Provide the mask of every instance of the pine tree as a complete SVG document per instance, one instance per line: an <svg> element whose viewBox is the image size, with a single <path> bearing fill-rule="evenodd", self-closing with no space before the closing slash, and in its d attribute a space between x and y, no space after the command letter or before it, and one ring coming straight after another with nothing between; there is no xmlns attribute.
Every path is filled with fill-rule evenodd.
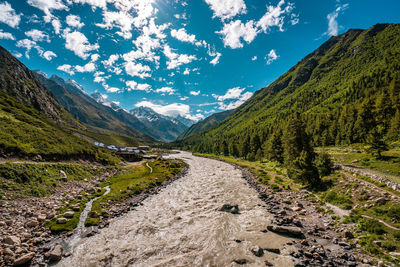
<svg viewBox="0 0 400 267"><path fill-rule="evenodd" d="M282 135L282 131L279 129L274 132L265 144L264 147L264 152L268 160L272 161L276 161L282 163L283 163L284 159L283 156Z"/></svg>
<svg viewBox="0 0 400 267"><path fill-rule="evenodd" d="M378 127L371 131L367 138L367 144L371 146L368 148L368 152L369 152L374 156L379 159L382 158L381 152L388 150L389 147L383 139L383 132L382 127Z"/></svg>

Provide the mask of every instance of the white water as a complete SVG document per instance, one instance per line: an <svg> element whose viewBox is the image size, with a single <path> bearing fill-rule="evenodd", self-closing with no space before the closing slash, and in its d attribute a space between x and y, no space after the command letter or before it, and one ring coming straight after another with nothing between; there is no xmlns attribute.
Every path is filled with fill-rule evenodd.
<svg viewBox="0 0 400 267"><path fill-rule="evenodd" d="M228 164L219 161L193 156L186 152L169 156L184 159L190 166L188 173L183 177L169 185L157 194L146 199L143 204L127 214L112 221L108 228L102 229L99 234L81 240L74 248L73 255L60 261L59 266L217 266L237 266L232 260L245 258L251 262L245 266L265 266L264 260L268 260L276 266L293 266L292 260L283 249L281 255L266 252L264 256L260 258L254 256L249 249L255 245L265 248L269 247L280 248L290 239L271 233L262 233L261 230L265 229L272 217L262 206L262 202L258 199L256 191L250 187L242 177L241 171ZM223 204L238 204L240 213L235 215L219 211ZM239 239L244 242L238 243L234 239Z"/></svg>

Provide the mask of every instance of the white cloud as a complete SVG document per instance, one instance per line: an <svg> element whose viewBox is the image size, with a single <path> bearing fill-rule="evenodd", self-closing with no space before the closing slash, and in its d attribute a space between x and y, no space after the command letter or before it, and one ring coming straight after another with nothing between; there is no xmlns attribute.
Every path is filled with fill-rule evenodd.
<svg viewBox="0 0 400 267"><path fill-rule="evenodd" d="M202 46L206 47L207 45L207 44L204 40L202 41L197 40L195 35L193 34L189 34L187 33L185 28L182 28L178 30L172 29L170 33L171 33L171 36L182 42L187 42L195 45L199 47Z"/></svg>
<svg viewBox="0 0 400 267"><path fill-rule="evenodd" d="M205 1L210 7L213 12L213 17L218 17L222 20L230 19L239 14L243 14L246 13L246 6L243 0L205 0Z"/></svg>
<svg viewBox="0 0 400 267"><path fill-rule="evenodd" d="M189 105L184 104L180 103L174 103L166 105L163 105L155 104L149 101L142 101L134 105L137 107L148 107L152 109L156 112L163 115L168 116L174 117L181 116L186 117L191 114L190 113L190 109Z"/></svg>
<svg viewBox="0 0 400 267"><path fill-rule="evenodd" d="M45 22L50 22L53 17L52 13L51 15L51 10L68 10L68 7L64 5L64 4L62 0L28 0L28 4L41 10L45 13L45 14L44 18Z"/></svg>
<svg viewBox="0 0 400 267"><path fill-rule="evenodd" d="M244 88L236 87L234 88L228 89L226 93L224 95L220 95L212 94L213 97L219 101L221 102L216 103L219 105L219 109L224 110L228 110L233 109L238 107L242 104L254 94L250 92L246 92L244 93L242 92L246 89ZM227 103L223 102L226 100L234 100Z"/></svg>
<svg viewBox="0 0 400 267"><path fill-rule="evenodd" d="M294 8L294 6L292 3L288 3L283 9L283 7L285 3L285 0L281 0L278 4L277 6L271 6L273 5L267 7L267 11L259 21L258 20L257 26L261 28L264 32L268 31L270 27L278 27L280 31L283 31L284 20L285 18L285 14L290 14Z"/></svg>
<svg viewBox="0 0 400 267"><path fill-rule="evenodd" d="M214 59L210 61L210 64L214 65L214 66L219 63L219 60L222 54L218 52L216 52L216 55Z"/></svg>
<svg viewBox="0 0 400 267"><path fill-rule="evenodd" d="M66 22L69 26L78 28L79 29L84 26L84 22L83 24L80 20L80 17L76 15L68 15L66 18Z"/></svg>
<svg viewBox="0 0 400 267"><path fill-rule="evenodd" d="M107 60L102 61L103 65L108 67L113 66L114 63L119 59L119 55L117 54L112 54L114 55L110 55L109 59Z"/></svg>
<svg viewBox="0 0 400 267"><path fill-rule="evenodd" d="M96 62L100 57L100 55L98 54L92 54L91 57L90 61L92 62Z"/></svg>
<svg viewBox="0 0 400 267"><path fill-rule="evenodd" d="M94 63L92 62L90 62L88 63L83 66L76 65L75 68L76 71L81 73L86 72L94 72L96 69L96 67Z"/></svg>
<svg viewBox="0 0 400 267"><path fill-rule="evenodd" d="M225 24L222 30L216 33L222 34L223 38L224 46L228 46L234 49L243 47L242 39L248 43L251 43L257 35L258 31L255 22L251 20L244 24L239 20L231 21L229 24Z"/></svg>
<svg viewBox="0 0 400 267"><path fill-rule="evenodd" d="M47 60L49 61L51 60L55 57L57 57L57 55L53 52L51 51L47 51L43 53L43 57Z"/></svg>
<svg viewBox="0 0 400 267"><path fill-rule="evenodd" d="M32 30L25 32L25 35L29 37L34 41L38 42L46 40L48 42L50 42L49 36L45 33L42 31L36 29L32 29Z"/></svg>
<svg viewBox="0 0 400 267"><path fill-rule="evenodd" d="M258 60L257 59L257 56L253 56L251 60L254 61Z"/></svg>
<svg viewBox="0 0 400 267"><path fill-rule="evenodd" d="M4 39L15 40L15 38L11 33L7 32L3 32L2 28L1 30L0 28L0 39Z"/></svg>
<svg viewBox="0 0 400 267"><path fill-rule="evenodd" d="M267 60L266 64L269 65L273 62L279 57L276 53L276 50L275 49L271 49L266 58Z"/></svg>
<svg viewBox="0 0 400 267"><path fill-rule="evenodd" d="M127 74L133 77L137 76L138 77L142 79L146 78L151 76L150 71L151 71L150 67L146 65L142 65L141 63L135 63L131 61L125 63L125 70Z"/></svg>
<svg viewBox="0 0 400 267"><path fill-rule="evenodd" d="M188 69L187 67L183 73L183 75L189 75L190 73L189 67Z"/></svg>
<svg viewBox="0 0 400 267"><path fill-rule="evenodd" d="M8 25L13 28L15 28L19 25L21 18L21 14L17 14L10 4L7 2L3 2L5 3L0 3L0 22L2 22Z"/></svg>
<svg viewBox="0 0 400 267"><path fill-rule="evenodd" d="M174 69L184 64L187 64L197 59L194 55L180 54L178 54L172 51L168 44L166 44L163 51L164 55L168 58L167 67L167 69Z"/></svg>
<svg viewBox="0 0 400 267"><path fill-rule="evenodd" d="M145 83L141 84L140 84L135 81L131 80L132 81L126 81L126 86L128 86L128 91L134 90L150 92L151 91L151 87L150 85Z"/></svg>
<svg viewBox="0 0 400 267"><path fill-rule="evenodd" d="M190 115L190 114L185 116L185 118L195 121L199 121L205 118L206 117L202 114L200 113L196 113L198 114ZM199 112L199 110L196 111Z"/></svg>
<svg viewBox="0 0 400 267"><path fill-rule="evenodd" d="M154 91L157 93L159 93L173 95L176 91L176 90L170 87L161 87L163 88L159 88Z"/></svg>
<svg viewBox="0 0 400 267"><path fill-rule="evenodd" d="M93 7L92 8L93 10L97 8L100 8L105 9L107 6L107 0L71 0L75 3L84 4L88 4Z"/></svg>
<svg viewBox="0 0 400 267"><path fill-rule="evenodd" d="M120 89L116 87L109 87L108 85L104 85L105 88L108 93L115 93L120 91Z"/></svg>
<svg viewBox="0 0 400 267"><path fill-rule="evenodd" d="M190 98L187 96L185 96L180 98L181 101L184 101Z"/></svg>
<svg viewBox="0 0 400 267"><path fill-rule="evenodd" d="M132 37L132 26L134 22L134 19L129 13L121 11L116 12L112 11L104 11L103 14L103 23L98 23L95 25L102 28L111 29L115 27L116 27L120 29L120 31L116 32L119 35L125 39L131 39Z"/></svg>
<svg viewBox="0 0 400 267"><path fill-rule="evenodd" d="M22 39L24 40L19 40L16 45L17 47L21 47L26 49L25 56L25 57L29 59L29 54L32 48L35 48L41 56L43 53L43 51L41 47L36 44L37 43L33 41L28 39Z"/></svg>
<svg viewBox="0 0 400 267"><path fill-rule="evenodd" d="M60 70L67 73L71 75L75 75L73 74L75 73L72 66L68 64L64 64L62 65L57 67L57 70Z"/></svg>
<svg viewBox="0 0 400 267"><path fill-rule="evenodd" d="M200 90L196 91L190 91L190 94L196 96L200 94Z"/></svg>
<svg viewBox="0 0 400 267"><path fill-rule="evenodd" d="M65 30L63 35L66 41L65 46L68 49L72 51L78 56L83 59L87 59L88 58L90 54L88 53L99 48L99 44L90 44L88 40L85 35L78 31L70 32L68 28L67 30Z"/></svg>
<svg viewBox="0 0 400 267"><path fill-rule="evenodd" d="M61 29L61 22L59 20L55 18L55 19L52 20L51 23L53 27L56 34L59 34Z"/></svg>
<svg viewBox="0 0 400 267"><path fill-rule="evenodd" d="M345 4L338 6L334 11L327 15L328 23L328 29L326 33L324 34L328 34L330 36L336 36L338 35L339 27L337 20L338 16L345 10L348 8L349 4Z"/></svg>

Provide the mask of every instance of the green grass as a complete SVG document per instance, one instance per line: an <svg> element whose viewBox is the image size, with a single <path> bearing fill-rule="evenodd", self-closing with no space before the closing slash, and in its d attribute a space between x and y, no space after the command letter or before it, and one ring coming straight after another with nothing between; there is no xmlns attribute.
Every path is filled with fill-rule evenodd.
<svg viewBox="0 0 400 267"><path fill-rule="evenodd" d="M64 184L68 181L75 180L81 181L85 179L89 180L96 176L100 176L104 173L115 169L115 167L106 167L98 164L96 165L93 164L89 165L71 162L72 163L18 163L6 162L0 164L0 191L12 198L18 198L26 196L42 197L54 193L57 186ZM60 171L64 171L68 177L65 181L60 178Z"/></svg>
<svg viewBox="0 0 400 267"><path fill-rule="evenodd" d="M146 190L156 186L180 173L186 164L182 161L178 160L158 160L156 161L149 161L148 164L152 167L153 171L151 174L149 168L143 164L140 166L135 166L129 165L124 167L122 171L117 175L109 179L108 181L101 184L102 187L108 185L111 190L109 194L101 197L93 203L92 210L101 215L106 216L106 212L112 205L120 203ZM97 225L99 222L99 218L88 218L85 223L86 226L93 225Z"/></svg>

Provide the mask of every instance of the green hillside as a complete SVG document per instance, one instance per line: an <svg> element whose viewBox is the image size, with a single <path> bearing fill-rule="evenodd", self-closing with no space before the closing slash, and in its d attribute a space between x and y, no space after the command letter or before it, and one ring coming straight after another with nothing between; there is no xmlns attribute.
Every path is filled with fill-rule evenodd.
<svg viewBox="0 0 400 267"><path fill-rule="evenodd" d="M210 129L210 128L215 126L225 119L228 116L232 113L232 110L226 110L228 111L218 112L220 113L215 113L201 121L193 125L187 129L177 137L177 140L182 140L200 132L203 131Z"/></svg>
<svg viewBox="0 0 400 267"><path fill-rule="evenodd" d="M350 30L344 34L331 38L312 53L303 59L269 86L258 91L245 103L234 111L231 115L215 128L192 136L182 141L181 145L199 152L220 152L225 149L228 154L246 156L250 153L263 153L265 145L272 136L285 128L288 120L294 113L299 113L315 146L346 145L357 143L366 143L371 135L389 141L399 140L400 125L400 24L378 24L367 30Z"/></svg>

